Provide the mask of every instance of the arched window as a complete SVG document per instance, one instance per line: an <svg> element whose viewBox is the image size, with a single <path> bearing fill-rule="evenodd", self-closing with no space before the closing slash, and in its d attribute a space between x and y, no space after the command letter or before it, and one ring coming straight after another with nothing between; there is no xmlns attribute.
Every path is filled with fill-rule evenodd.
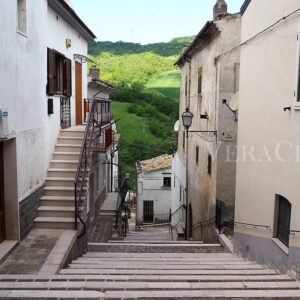
<svg viewBox="0 0 300 300"><path fill-rule="evenodd" d="M276 203L277 217L277 230L276 237L283 243L287 246L289 246L290 225L291 215L291 208L292 206L290 202L285 198L283 196L277 195Z"/></svg>

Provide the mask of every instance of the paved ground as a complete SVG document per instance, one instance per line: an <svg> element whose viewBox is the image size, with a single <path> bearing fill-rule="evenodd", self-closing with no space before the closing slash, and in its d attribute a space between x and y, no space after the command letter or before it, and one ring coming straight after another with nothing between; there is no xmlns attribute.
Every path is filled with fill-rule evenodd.
<svg viewBox="0 0 300 300"><path fill-rule="evenodd" d="M88 234L88 242L91 243L101 243L106 242L112 238L112 229L114 216L96 216L89 229Z"/></svg>
<svg viewBox="0 0 300 300"><path fill-rule="evenodd" d="M33 229L23 241L19 244L2 264L0 267L0 274L37 274L46 260L55 245L56 242L64 230L37 229Z"/></svg>

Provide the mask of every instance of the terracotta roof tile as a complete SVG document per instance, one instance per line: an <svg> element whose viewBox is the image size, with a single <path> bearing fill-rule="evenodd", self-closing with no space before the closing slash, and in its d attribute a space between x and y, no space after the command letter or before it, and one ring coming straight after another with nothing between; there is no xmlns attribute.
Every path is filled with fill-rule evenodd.
<svg viewBox="0 0 300 300"><path fill-rule="evenodd" d="M172 164L172 155L165 154L165 155L160 156L147 160L137 162L136 166L137 168L137 172L140 173L144 173L161 170L164 169L171 168Z"/></svg>

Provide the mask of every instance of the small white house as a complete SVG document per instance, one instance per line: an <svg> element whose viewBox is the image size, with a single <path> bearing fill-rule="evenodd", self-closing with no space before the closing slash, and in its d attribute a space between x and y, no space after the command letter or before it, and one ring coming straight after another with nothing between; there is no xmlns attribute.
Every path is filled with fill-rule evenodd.
<svg viewBox="0 0 300 300"><path fill-rule="evenodd" d="M172 204L171 188L174 181L172 171L172 155L163 155L148 160L137 162L136 166L137 180L137 197L136 201L137 205L137 224L170 222L169 221Z"/></svg>

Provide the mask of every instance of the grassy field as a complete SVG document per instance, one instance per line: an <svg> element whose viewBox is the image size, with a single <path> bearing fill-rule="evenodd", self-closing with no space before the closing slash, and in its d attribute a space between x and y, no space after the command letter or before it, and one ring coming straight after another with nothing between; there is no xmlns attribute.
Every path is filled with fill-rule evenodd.
<svg viewBox="0 0 300 300"><path fill-rule="evenodd" d="M122 139L129 143L135 140L141 140L147 142L155 142L159 140L156 137L152 135L148 127L147 119L134 115L136 114L131 114L127 111L129 106L132 104L124 102L112 102L112 109L114 118L117 119L121 118L117 123L117 127L122 136Z"/></svg>
<svg viewBox="0 0 300 300"><path fill-rule="evenodd" d="M152 77L148 82L146 86L146 91L152 92L159 93L167 97L174 99L175 101L179 101L180 91L180 74L179 70L174 70L172 71L164 72L157 75L152 76Z"/></svg>

